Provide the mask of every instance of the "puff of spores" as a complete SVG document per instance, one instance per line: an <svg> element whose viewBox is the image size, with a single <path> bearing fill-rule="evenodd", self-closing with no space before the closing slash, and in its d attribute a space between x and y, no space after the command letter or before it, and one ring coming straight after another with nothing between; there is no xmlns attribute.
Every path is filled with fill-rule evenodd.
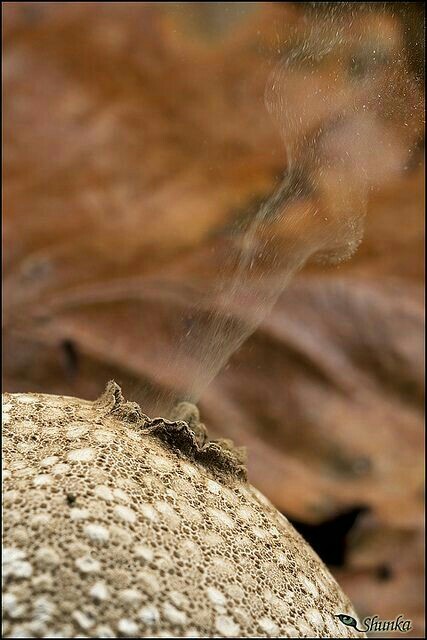
<svg viewBox="0 0 427 640"><path fill-rule="evenodd" d="M352 606L320 560L286 520L247 480L242 454L226 441L209 441L195 409L183 404L178 408L175 421L147 418L136 404L124 401L119 387L111 381L102 397L94 402L67 397L36 394L3 394L4 526L3 551L3 637L92 638L153 637L357 637L364 635L338 621L336 614L355 616Z"/></svg>

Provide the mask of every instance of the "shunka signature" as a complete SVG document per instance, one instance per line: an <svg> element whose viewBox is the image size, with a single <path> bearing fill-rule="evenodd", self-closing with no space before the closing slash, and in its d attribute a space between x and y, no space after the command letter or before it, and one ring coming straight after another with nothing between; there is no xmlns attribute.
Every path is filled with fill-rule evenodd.
<svg viewBox="0 0 427 640"><path fill-rule="evenodd" d="M354 618L348 615L342 614L337 614L336 617L345 625L353 628L362 633L370 632L389 631L397 631L403 633L409 632L412 628L410 620L405 620L402 614L393 620L381 620L378 616L368 617L364 618L363 623L365 628L358 628L358 621Z"/></svg>

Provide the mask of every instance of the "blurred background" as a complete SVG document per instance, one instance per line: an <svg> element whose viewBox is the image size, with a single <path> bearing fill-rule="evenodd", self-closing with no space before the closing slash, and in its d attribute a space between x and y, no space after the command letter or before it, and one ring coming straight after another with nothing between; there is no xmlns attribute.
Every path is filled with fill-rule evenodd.
<svg viewBox="0 0 427 640"><path fill-rule="evenodd" d="M359 615L393 619L400 614L412 621L414 637L423 636L424 388L424 12L423 3L247 3L5 2L3 8L3 390L54 393L95 399L112 377L121 385L126 398L139 401L147 414L160 413L170 400L188 397L196 400L211 437L228 437L247 447L249 478L294 524L324 560L356 606ZM257 260L250 274L241 258L249 240Z"/></svg>

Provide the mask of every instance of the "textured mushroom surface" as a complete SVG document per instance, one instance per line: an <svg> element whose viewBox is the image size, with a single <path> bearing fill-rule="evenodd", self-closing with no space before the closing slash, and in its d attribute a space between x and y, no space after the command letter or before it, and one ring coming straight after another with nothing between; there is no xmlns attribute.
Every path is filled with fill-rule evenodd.
<svg viewBox="0 0 427 640"><path fill-rule="evenodd" d="M116 383L109 383L103 396L94 403L69 397L34 394L3 394L4 525L3 554L3 632L5 637L350 637L364 636L333 617L337 614L355 615L350 603L317 556L283 516L248 482L242 455L226 441L209 441L192 405L180 405L174 422L146 417L135 403L125 402Z"/></svg>

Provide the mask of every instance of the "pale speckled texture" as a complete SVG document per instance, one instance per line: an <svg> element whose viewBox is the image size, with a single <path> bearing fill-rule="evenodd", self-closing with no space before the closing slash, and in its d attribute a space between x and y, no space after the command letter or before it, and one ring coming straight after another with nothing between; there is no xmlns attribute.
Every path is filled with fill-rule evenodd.
<svg viewBox="0 0 427 640"><path fill-rule="evenodd" d="M333 618L336 612L356 616L350 603L318 557L267 499L246 482L240 454L225 443L210 443L192 415L188 419L192 430L183 422L150 421L134 403L125 403L116 384L110 383L104 396L94 403L73 398L34 394L3 394L4 523L3 560L3 637L324 637L365 637Z"/></svg>

